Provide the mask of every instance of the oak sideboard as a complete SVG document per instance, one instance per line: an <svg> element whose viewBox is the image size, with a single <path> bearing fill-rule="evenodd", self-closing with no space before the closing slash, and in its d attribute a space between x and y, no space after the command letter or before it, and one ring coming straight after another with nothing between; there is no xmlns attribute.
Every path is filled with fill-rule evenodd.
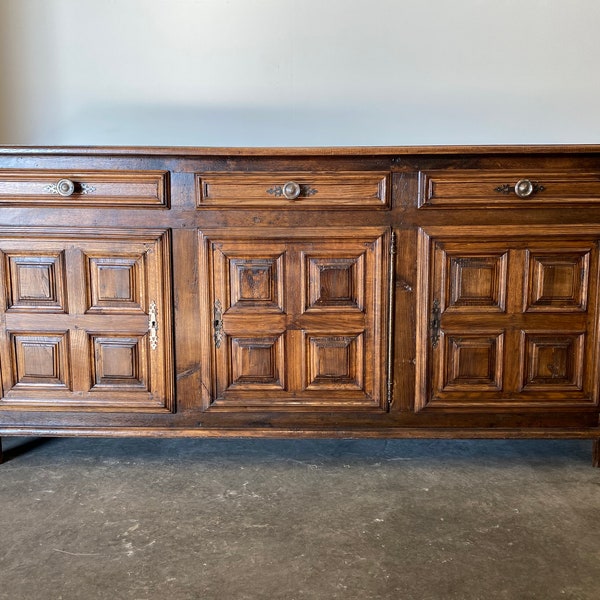
<svg viewBox="0 0 600 600"><path fill-rule="evenodd" d="M292 148L4 147L0 147L0 435L85 436L162 436L586 438L594 440L594 464L600 463L599 393L600 389L600 146L553 146Z"/></svg>

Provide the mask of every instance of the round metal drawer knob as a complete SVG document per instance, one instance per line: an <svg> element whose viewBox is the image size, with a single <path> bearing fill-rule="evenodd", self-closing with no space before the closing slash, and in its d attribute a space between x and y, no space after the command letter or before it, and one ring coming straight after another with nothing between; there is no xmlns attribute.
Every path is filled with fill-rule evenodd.
<svg viewBox="0 0 600 600"><path fill-rule="evenodd" d="M521 198L526 198L532 195L535 190L535 186L530 180L526 179L520 179L515 185L515 194Z"/></svg>
<svg viewBox="0 0 600 600"><path fill-rule="evenodd" d="M285 198L289 200L294 200L299 197L301 192L301 188L299 184L295 182L291 181L283 185L282 192Z"/></svg>
<svg viewBox="0 0 600 600"><path fill-rule="evenodd" d="M61 196L69 196L73 194L75 190L75 186L74 182L68 179L62 179L58 181L56 188L58 192Z"/></svg>

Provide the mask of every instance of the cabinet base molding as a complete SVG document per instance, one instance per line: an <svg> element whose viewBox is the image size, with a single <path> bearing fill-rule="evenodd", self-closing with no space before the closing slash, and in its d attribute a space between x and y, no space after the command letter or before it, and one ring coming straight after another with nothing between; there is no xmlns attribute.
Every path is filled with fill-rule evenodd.
<svg viewBox="0 0 600 600"><path fill-rule="evenodd" d="M283 439L287 438L304 439L471 439L590 439L598 441L598 428L570 429L536 429L516 430L504 429L406 428L389 428L340 430L306 429L276 429L272 428L260 429L236 428L219 429L187 428L76 428L43 428L0 428L0 436L82 437L123 438L131 437L142 438L246 438Z"/></svg>

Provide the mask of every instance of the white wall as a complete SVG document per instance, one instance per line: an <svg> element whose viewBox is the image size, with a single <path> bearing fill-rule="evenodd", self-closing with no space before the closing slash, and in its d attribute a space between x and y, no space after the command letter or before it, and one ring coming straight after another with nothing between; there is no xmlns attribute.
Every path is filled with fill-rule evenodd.
<svg viewBox="0 0 600 600"><path fill-rule="evenodd" d="M600 143L600 1L591 0L0 0L0 142L29 144L292 145L506 143Z"/></svg>

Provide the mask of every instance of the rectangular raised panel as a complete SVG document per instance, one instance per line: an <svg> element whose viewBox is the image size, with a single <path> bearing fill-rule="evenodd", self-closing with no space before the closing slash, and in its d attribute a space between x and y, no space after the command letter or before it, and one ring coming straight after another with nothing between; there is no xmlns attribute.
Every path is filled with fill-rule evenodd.
<svg viewBox="0 0 600 600"><path fill-rule="evenodd" d="M389 172L351 172L321 173L276 172L272 173L204 173L196 175L197 207L246 208L285 208L297 210L305 208L359 208L380 209L389 207ZM300 186L300 195L295 200L287 200L283 194L283 186L291 180Z"/></svg>
<svg viewBox="0 0 600 600"><path fill-rule="evenodd" d="M334 335L313 334L307 333L305 337L305 360L306 368L305 389L312 390L355 390L364 391L364 346L362 333L344 336Z"/></svg>
<svg viewBox="0 0 600 600"><path fill-rule="evenodd" d="M227 389L234 387L249 390L272 389L284 390L284 370L285 356L284 335L257 337L247 337L233 336L229 337L229 347L231 371L231 379Z"/></svg>
<svg viewBox="0 0 600 600"><path fill-rule="evenodd" d="M362 311L364 307L365 293L365 255L363 251L356 256L333 257L330 252L323 256L316 256L310 252L303 254L304 269L306 280L304 284L305 296L305 311L352 309Z"/></svg>
<svg viewBox="0 0 600 600"><path fill-rule="evenodd" d="M89 305L88 312L102 311L123 312L147 312L147 302L145 284L148 276L145 258L145 253L123 254L116 252L112 252L104 254L85 254L89 296Z"/></svg>
<svg viewBox="0 0 600 600"><path fill-rule="evenodd" d="M485 310L504 312L507 286L507 252L495 254L476 254L472 255L459 249L455 250L446 249L438 250L444 254L448 304L447 311L468 311L476 307Z"/></svg>
<svg viewBox="0 0 600 600"><path fill-rule="evenodd" d="M563 205L594 205L600 203L600 173L589 173L572 171L518 170L471 169L473 170L425 171L419 173L419 207L457 208L461 207L506 208L556 207ZM519 198L512 189L517 182L523 179L527 179L544 188L535 192L527 198Z"/></svg>
<svg viewBox="0 0 600 600"><path fill-rule="evenodd" d="M598 314L597 283L599 230L587 231L581 227L532 225L525 229L517 226L503 226L501 230L486 226L456 227L447 226L422 228L419 236L418 331L417 350L417 389L415 409L498 410L535 410L583 407L598 404Z"/></svg>
<svg viewBox="0 0 600 600"><path fill-rule="evenodd" d="M560 253L553 251L544 252L532 250L529 254L529 266L528 270L529 282L528 289L527 310L540 312L551 311L585 311L587 304L589 274L590 250Z"/></svg>
<svg viewBox="0 0 600 600"><path fill-rule="evenodd" d="M522 332L522 343L524 359L523 380L523 389L532 391L539 390L567 391L582 390L584 374L584 349L585 333L550 333Z"/></svg>
<svg viewBox="0 0 600 600"><path fill-rule="evenodd" d="M223 229L200 232L200 267L211 277L201 284L203 303L203 322L212 324L211 329L198 331L203 340L205 409L236 411L257 408L300 411L329 410L380 410L384 409L386 329L383 305L389 276L386 249L389 245L389 233L383 228L321 229L263 229L258 237L253 230L239 228L233 231ZM213 310L216 303L222 305L222 312Z"/></svg>
<svg viewBox="0 0 600 600"><path fill-rule="evenodd" d="M5 326L0 332L0 359L3 393L0 408L14 409L110 412L165 412L173 409L173 388L170 293L170 237L168 231L151 229L85 228L15 228L0 228L0 249L4 274L0 279L7 308L3 317ZM150 306L153 306L157 341L155 349L149 346Z"/></svg>
<svg viewBox="0 0 600 600"><path fill-rule="evenodd" d="M275 254L277 255L261 257L239 257L227 256L230 284L230 298L229 309L234 310L257 309L273 309L280 312L284 312L283 295L283 276L284 254Z"/></svg>
<svg viewBox="0 0 600 600"><path fill-rule="evenodd" d="M101 390L105 391L140 390L149 391L148 369L148 345L146 336L139 336L90 335L90 347L92 362L92 391Z"/></svg>
<svg viewBox="0 0 600 600"><path fill-rule="evenodd" d="M441 349L443 356L440 360L442 366L443 376L442 384L439 391L458 391L465 392L487 390L502 391L504 355L504 333L477 332L450 332L446 331Z"/></svg>
<svg viewBox="0 0 600 600"><path fill-rule="evenodd" d="M13 389L22 390L70 390L70 377L68 356L69 352L68 336L67 332L59 334L53 333L32 332L22 333L11 332L10 337L12 356L13 380Z"/></svg>
<svg viewBox="0 0 600 600"><path fill-rule="evenodd" d="M7 294L6 305L8 311L62 313L67 312L66 299L66 288L64 258L64 251L54 252L33 252L5 253L6 290Z"/></svg>

